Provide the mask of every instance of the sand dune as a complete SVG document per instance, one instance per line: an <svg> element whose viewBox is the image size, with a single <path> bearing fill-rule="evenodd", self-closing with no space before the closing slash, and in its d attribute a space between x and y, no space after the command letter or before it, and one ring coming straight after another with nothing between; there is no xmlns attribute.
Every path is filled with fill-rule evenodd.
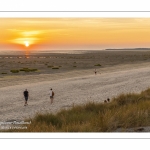
<svg viewBox="0 0 150 150"><path fill-rule="evenodd" d="M53 75L49 75L43 74L35 76L21 77L9 80L6 80L12 83L8 85L8 82L4 82L0 89L0 96L1 94L0 103L0 121L12 120L13 119L22 120L26 118L33 117L37 113L51 112L54 113L62 109L66 109L70 108L74 105L83 104L90 101L98 102L102 102L109 97L110 99L122 93L135 92L141 92L149 87L150 79L150 68L146 65L142 65L138 67L133 67L132 65L124 66L113 68L108 71L108 69L99 71L95 76L93 70L76 71L76 72L61 73ZM29 96L28 106L24 106L24 101L23 92L26 87L29 91L30 97ZM52 87L55 93L54 102L53 104L50 104L49 93L49 89Z"/></svg>

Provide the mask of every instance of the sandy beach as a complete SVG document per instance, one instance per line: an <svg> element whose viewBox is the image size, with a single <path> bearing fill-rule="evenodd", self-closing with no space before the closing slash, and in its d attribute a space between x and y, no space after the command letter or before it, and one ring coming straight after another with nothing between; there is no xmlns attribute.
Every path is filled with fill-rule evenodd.
<svg viewBox="0 0 150 150"><path fill-rule="evenodd" d="M11 75L9 72L7 75L1 75L0 80L0 121L17 120L23 120L27 118L32 117L37 113L41 113L48 112L56 113L62 109L66 109L70 108L74 105L84 104L88 102L102 102L109 97L111 99L122 93L136 92L137 93L149 88L150 77L149 57L150 51L142 52L138 54L137 52L128 52L106 52L100 53L101 58L97 58L88 60L90 56L97 56L97 53L77 54L67 55L67 58L63 63L62 58L58 60L49 60L56 63L57 63L57 66L61 65L60 71L50 69L54 72L49 72L43 69L43 71L26 75L25 73L15 74ZM29 97L28 106L24 106L24 102L23 91L27 88L29 92ZM1 58L1 64L2 62L1 69L5 65L8 70L10 66L15 64L9 64L10 59ZM50 105L49 92L52 87L55 93L54 99L54 103ZM76 62L80 67L74 69L71 65L70 69L65 66L63 70L62 68L67 61L69 65ZM27 60L26 64L30 67L31 61L30 59L25 59ZM103 66L99 67L95 67L94 65L99 63ZM39 69L41 64L37 64L39 65L31 66ZM66 56L65 54L54 54L62 57ZM97 75L94 74L94 69L97 68ZM122 61L122 57L126 58L128 61ZM49 55L44 55L40 54L40 57L44 57ZM131 56L135 56L137 59L134 60ZM19 57L13 60L18 62ZM107 61L106 57L111 57ZM83 59L79 59L79 57L83 57ZM6 57L5 55L0 57ZM20 69L23 66L19 66ZM21 60L25 61L26 60L20 59ZM48 60L44 61L48 62ZM116 54L118 57L117 59Z"/></svg>

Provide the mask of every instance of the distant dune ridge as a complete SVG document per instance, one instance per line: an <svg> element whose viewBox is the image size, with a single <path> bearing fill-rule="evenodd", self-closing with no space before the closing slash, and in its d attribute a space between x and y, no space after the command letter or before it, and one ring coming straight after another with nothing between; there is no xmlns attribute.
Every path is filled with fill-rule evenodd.
<svg viewBox="0 0 150 150"><path fill-rule="evenodd" d="M130 51L135 50L150 50L150 48L119 48L121 49L117 48L118 49L115 48L113 49L105 49L108 50L132 50Z"/></svg>

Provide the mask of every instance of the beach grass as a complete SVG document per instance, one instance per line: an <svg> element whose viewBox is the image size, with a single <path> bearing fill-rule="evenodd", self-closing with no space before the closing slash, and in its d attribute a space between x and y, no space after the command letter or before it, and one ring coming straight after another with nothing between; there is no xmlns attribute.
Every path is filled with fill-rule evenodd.
<svg viewBox="0 0 150 150"><path fill-rule="evenodd" d="M6 72L2 72L1 74L8 74Z"/></svg>
<svg viewBox="0 0 150 150"><path fill-rule="evenodd" d="M13 70L10 70L10 72L15 73L19 73L19 70L15 70L17 69Z"/></svg>
<svg viewBox="0 0 150 150"><path fill-rule="evenodd" d="M113 132L117 130L119 128L123 128L123 129L139 127L144 126L150 126L150 89L146 89L148 90L143 91L139 94L133 93L126 94L122 94L117 97L113 98L110 102L104 103L98 103L90 102L86 104L82 105L80 105L74 106L73 104L71 109L64 110L66 109L62 110L56 114L47 113L45 114L37 114L34 118L26 120L33 122L27 126L27 129L21 130L8 130L8 132Z"/></svg>
<svg viewBox="0 0 150 150"><path fill-rule="evenodd" d="M46 66L49 68L55 67L53 66Z"/></svg>
<svg viewBox="0 0 150 150"><path fill-rule="evenodd" d="M59 69L59 67L52 67L52 69Z"/></svg>
<svg viewBox="0 0 150 150"><path fill-rule="evenodd" d="M20 70L20 71L29 72L38 71L38 69L32 68L23 68L21 69Z"/></svg>
<svg viewBox="0 0 150 150"><path fill-rule="evenodd" d="M101 64L96 64L93 66L101 66Z"/></svg>

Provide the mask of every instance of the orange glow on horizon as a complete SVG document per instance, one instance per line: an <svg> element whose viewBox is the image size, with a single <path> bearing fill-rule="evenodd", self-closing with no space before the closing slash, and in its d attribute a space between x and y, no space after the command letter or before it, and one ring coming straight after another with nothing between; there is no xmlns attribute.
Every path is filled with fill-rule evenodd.
<svg viewBox="0 0 150 150"><path fill-rule="evenodd" d="M0 50L14 49L23 50L44 50L57 49L61 50L70 49L97 49L110 48L141 47L150 47L150 18L29 18L31 19L25 18L0 18L0 23L1 21L0 28Z"/></svg>

